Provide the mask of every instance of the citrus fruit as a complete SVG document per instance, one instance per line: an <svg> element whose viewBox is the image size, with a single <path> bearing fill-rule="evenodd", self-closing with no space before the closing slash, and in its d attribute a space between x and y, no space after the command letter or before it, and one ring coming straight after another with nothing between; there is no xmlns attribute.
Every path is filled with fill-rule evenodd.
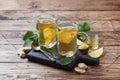
<svg viewBox="0 0 120 80"><path fill-rule="evenodd" d="M83 43L81 40L77 39L77 45L82 45Z"/></svg>
<svg viewBox="0 0 120 80"><path fill-rule="evenodd" d="M44 36L45 40L45 45L48 45L55 39L56 33L55 29L51 28L45 28L43 31Z"/></svg>
<svg viewBox="0 0 120 80"><path fill-rule="evenodd" d="M103 47L100 48L88 53L88 54L90 57L99 58L103 53Z"/></svg>
<svg viewBox="0 0 120 80"><path fill-rule="evenodd" d="M82 43L82 45L80 45L79 44L78 49L83 50L89 49L87 48L89 47L86 43Z"/></svg>
<svg viewBox="0 0 120 80"><path fill-rule="evenodd" d="M72 57L74 54L74 52L72 51L62 51L64 52L60 52L60 55L68 57Z"/></svg>
<svg viewBox="0 0 120 80"><path fill-rule="evenodd" d="M59 42L66 44L72 43L71 42L73 39L73 37L74 39L77 33L77 31L75 30L63 30L59 31Z"/></svg>

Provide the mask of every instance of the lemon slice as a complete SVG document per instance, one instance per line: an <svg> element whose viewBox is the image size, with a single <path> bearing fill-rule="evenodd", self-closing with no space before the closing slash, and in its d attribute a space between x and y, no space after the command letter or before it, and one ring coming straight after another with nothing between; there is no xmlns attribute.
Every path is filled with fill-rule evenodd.
<svg viewBox="0 0 120 80"><path fill-rule="evenodd" d="M89 47L86 43L82 43L82 45L78 46L78 49L83 50L89 49L87 48Z"/></svg>
<svg viewBox="0 0 120 80"><path fill-rule="evenodd" d="M82 45L84 43L78 39L77 40L77 45Z"/></svg>
<svg viewBox="0 0 120 80"><path fill-rule="evenodd" d="M68 57L72 57L74 54L74 52L72 51L62 51L64 52L60 52L60 55Z"/></svg>
<svg viewBox="0 0 120 80"><path fill-rule="evenodd" d="M63 30L59 31L59 42L66 44L72 43L71 42L75 36L76 36L77 32L76 30L68 30L70 31L66 30Z"/></svg>
<svg viewBox="0 0 120 80"><path fill-rule="evenodd" d="M48 45L55 39L56 33L55 29L51 28L45 28L43 31L44 36L45 40L45 45Z"/></svg>
<svg viewBox="0 0 120 80"><path fill-rule="evenodd" d="M100 48L95 50L87 54L91 57L98 58L103 54L103 47Z"/></svg>

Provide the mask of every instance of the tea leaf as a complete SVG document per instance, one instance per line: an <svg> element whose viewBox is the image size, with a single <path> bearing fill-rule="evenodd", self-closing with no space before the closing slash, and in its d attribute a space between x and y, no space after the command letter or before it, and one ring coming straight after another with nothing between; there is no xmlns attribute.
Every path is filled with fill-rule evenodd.
<svg viewBox="0 0 120 80"><path fill-rule="evenodd" d="M67 57L65 57L61 59L60 62L61 65L66 65L71 63L72 62L71 58Z"/></svg>
<svg viewBox="0 0 120 80"><path fill-rule="evenodd" d="M25 35L23 37L24 42L25 41L29 38L34 34L32 31L27 31Z"/></svg>

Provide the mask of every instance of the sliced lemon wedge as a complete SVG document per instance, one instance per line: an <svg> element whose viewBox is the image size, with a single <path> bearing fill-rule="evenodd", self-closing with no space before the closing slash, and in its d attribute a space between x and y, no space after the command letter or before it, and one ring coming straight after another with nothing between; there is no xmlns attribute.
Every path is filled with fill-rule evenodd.
<svg viewBox="0 0 120 80"><path fill-rule="evenodd" d="M103 47L100 48L88 53L88 54L90 57L99 58L103 53Z"/></svg>
<svg viewBox="0 0 120 80"><path fill-rule="evenodd" d="M45 28L43 31L44 36L45 40L45 45L48 45L55 39L56 33L55 29L51 28Z"/></svg>
<svg viewBox="0 0 120 80"><path fill-rule="evenodd" d="M71 42L73 39L73 37L74 39L77 33L77 31L75 30L68 30L70 31L66 30L63 30L59 31L59 42L66 44L72 43Z"/></svg>
<svg viewBox="0 0 120 80"><path fill-rule="evenodd" d="M77 45L82 45L83 43L81 40L77 39Z"/></svg>
<svg viewBox="0 0 120 80"><path fill-rule="evenodd" d="M64 52L60 52L60 55L68 57L72 57L74 54L74 52L72 51L62 51Z"/></svg>
<svg viewBox="0 0 120 80"><path fill-rule="evenodd" d="M89 49L87 48L89 47L86 43L82 43L82 45L80 45L79 44L78 49L83 50Z"/></svg>

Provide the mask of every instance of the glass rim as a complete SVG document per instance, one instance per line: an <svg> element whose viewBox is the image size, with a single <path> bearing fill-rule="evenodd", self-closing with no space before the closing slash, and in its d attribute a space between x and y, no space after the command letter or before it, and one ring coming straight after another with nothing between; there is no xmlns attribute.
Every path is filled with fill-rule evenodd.
<svg viewBox="0 0 120 80"><path fill-rule="evenodd" d="M70 26L77 27L74 23L68 22L60 22L58 25L58 27L63 27Z"/></svg>
<svg viewBox="0 0 120 80"><path fill-rule="evenodd" d="M58 20L58 16L53 14L41 14L37 16L37 21L43 18L52 18L54 20Z"/></svg>

